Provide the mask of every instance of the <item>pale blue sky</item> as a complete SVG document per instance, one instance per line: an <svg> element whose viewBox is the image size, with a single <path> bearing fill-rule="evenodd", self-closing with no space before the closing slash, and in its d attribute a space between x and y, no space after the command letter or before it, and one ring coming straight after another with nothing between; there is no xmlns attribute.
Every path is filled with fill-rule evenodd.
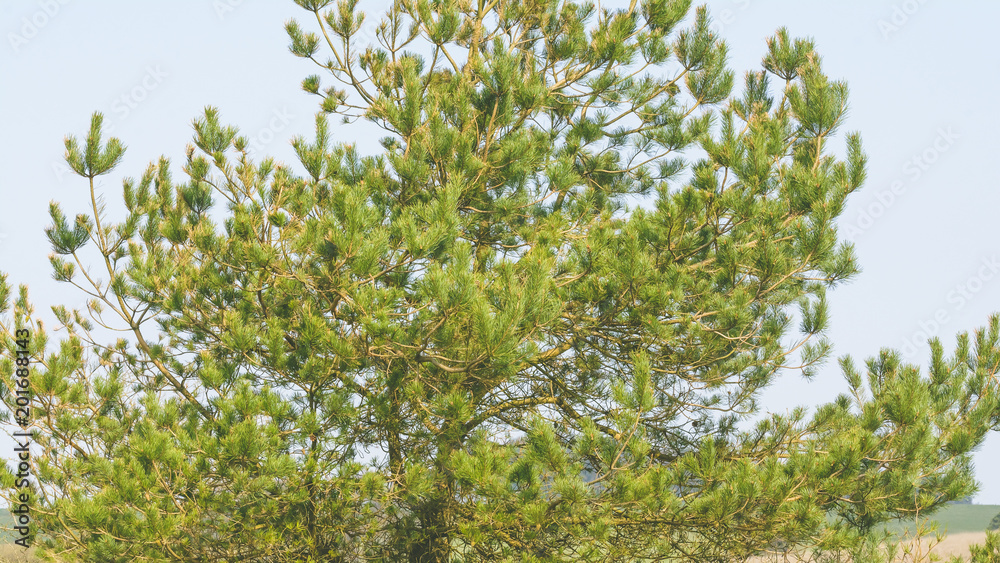
<svg viewBox="0 0 1000 563"><path fill-rule="evenodd" d="M1000 43L996 32L1000 3L899 0L810 1L796 0L715 0L708 3L718 29L731 45L731 66L739 74L759 66L765 38L784 25L795 36L813 36L830 77L848 80L852 106L844 130L859 130L870 158L869 181L852 199L841 221L846 236L856 242L863 273L853 282L830 293L835 355L850 353L859 361L885 347L902 348L909 361L926 365L927 348L920 333L940 336L949 349L957 332L983 325L991 312L1000 311L1000 245L995 234L1000 195L994 175L1000 122L994 99L1000 88ZM224 121L239 126L262 151L288 163L295 162L287 140L296 135L311 135L317 99L300 91L299 82L314 69L288 53L283 21L309 16L288 0L177 0L170 2L36 0L0 3L0 270L10 273L13 283L28 283L40 311L55 303L79 305L82 297L51 280L44 226L48 226L47 204L54 199L70 214L89 209L85 181L63 172L63 136L85 134L92 111L103 111L114 133L130 147L120 167L103 181L111 214L119 207L122 176L138 176L161 153L179 162L191 137L191 122L207 104L218 106ZM766 405L774 411L826 401L845 388L835 363L830 361L812 383L786 376L768 392ZM1000 460L1000 439L993 434L975 458L982 487L976 502L1000 504L1000 477L988 470ZM334 134L373 148L375 138L356 129L336 128ZM386 2L361 2L375 11Z"/></svg>

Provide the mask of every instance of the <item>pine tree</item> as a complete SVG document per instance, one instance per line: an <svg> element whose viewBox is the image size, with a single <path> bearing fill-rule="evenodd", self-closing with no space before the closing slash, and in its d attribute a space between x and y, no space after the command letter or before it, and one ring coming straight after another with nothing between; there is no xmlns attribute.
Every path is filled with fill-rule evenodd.
<svg viewBox="0 0 1000 563"><path fill-rule="evenodd" d="M112 172L125 148L118 139L102 140L99 113L83 142L67 139L67 163L89 186L93 208L70 221L57 203L50 208L53 275L90 295L86 310L53 309L67 336L51 343L23 288L15 299L5 276L0 284L3 396L10 415L15 407L15 329L32 329L30 378L39 444L34 510L40 545L85 561L738 561L778 544L794 549L848 550L869 541L882 522L932 510L976 490L968 456L997 421L1000 318L959 342L951 357L935 339L927 374L886 349L860 369L847 357L839 363L851 391L811 412L762 413L759 395L780 377L812 376L829 353L825 291L858 273L851 245L838 240L836 219L865 178L866 157L858 134L838 135L847 107L847 85L826 77L812 42L780 30L767 42L761 70L747 73L739 88L706 10L678 0L635 0L620 10L556 0L397 0L368 43L357 0L295 0L316 22L286 24L292 53L320 67L302 86L321 101L314 140L295 140L299 169L250 157L247 139L210 107L197 121L179 182L164 158L122 185L126 213L117 222L106 214L94 178ZM368 156L343 141L359 119L384 129L380 152ZM18 492L9 467L2 484L8 500ZM110 342L100 327L125 330Z"/></svg>
<svg viewBox="0 0 1000 563"><path fill-rule="evenodd" d="M1000 513L999 513L993 517L989 523L986 528L987 531L996 531L1000 530Z"/></svg>

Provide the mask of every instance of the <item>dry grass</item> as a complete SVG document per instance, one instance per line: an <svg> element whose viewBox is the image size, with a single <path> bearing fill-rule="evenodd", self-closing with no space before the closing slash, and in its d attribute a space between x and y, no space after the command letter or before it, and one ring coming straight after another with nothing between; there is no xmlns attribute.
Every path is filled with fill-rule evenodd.
<svg viewBox="0 0 1000 563"><path fill-rule="evenodd" d="M0 544L0 563L40 563L42 560L33 556L34 549L26 549L18 545L11 543Z"/></svg>
<svg viewBox="0 0 1000 563"><path fill-rule="evenodd" d="M981 544L985 542L986 536L986 532L966 532L945 536L942 542L936 546L933 552L945 558L949 558L955 555L959 555L965 558L969 557L969 545L976 544Z"/></svg>
<svg viewBox="0 0 1000 563"><path fill-rule="evenodd" d="M986 532L965 532L945 535L939 543L932 537L924 537L918 542L912 539L909 543L909 552L905 553L901 544L897 555L897 560L906 563L921 563L931 561L930 554L936 555L936 561L947 561L957 555L967 561L970 554L969 546L975 544L983 544L986 539ZM750 559L747 563L800 563L807 561L790 554L774 554L769 556Z"/></svg>

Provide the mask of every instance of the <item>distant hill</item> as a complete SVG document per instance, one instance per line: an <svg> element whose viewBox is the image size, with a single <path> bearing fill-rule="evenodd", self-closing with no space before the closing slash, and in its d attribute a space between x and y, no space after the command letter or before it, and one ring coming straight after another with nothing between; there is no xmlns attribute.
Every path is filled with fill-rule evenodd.
<svg viewBox="0 0 1000 563"><path fill-rule="evenodd" d="M0 508L0 542L12 542L15 537L15 533L12 529L14 522L8 508Z"/></svg>
<svg viewBox="0 0 1000 563"><path fill-rule="evenodd" d="M929 518L939 523L939 531L946 534L951 534L969 532L983 532L994 516L1000 513L1000 505L988 505L962 504L957 503L946 505ZM912 521L908 522L903 521L891 524L886 528L898 534L906 532L912 535L915 531L916 527Z"/></svg>

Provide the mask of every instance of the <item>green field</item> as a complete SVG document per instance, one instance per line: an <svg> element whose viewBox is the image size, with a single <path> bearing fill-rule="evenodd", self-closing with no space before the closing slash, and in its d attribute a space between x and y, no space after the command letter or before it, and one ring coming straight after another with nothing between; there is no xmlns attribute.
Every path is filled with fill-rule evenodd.
<svg viewBox="0 0 1000 563"><path fill-rule="evenodd" d="M945 534L950 534L968 532L981 532L985 530L992 518L1000 512L1000 505L953 504L944 507L931 516L928 520L937 522L939 531ZM903 533L913 534L916 528L914 521L893 523L886 528L898 534Z"/></svg>

